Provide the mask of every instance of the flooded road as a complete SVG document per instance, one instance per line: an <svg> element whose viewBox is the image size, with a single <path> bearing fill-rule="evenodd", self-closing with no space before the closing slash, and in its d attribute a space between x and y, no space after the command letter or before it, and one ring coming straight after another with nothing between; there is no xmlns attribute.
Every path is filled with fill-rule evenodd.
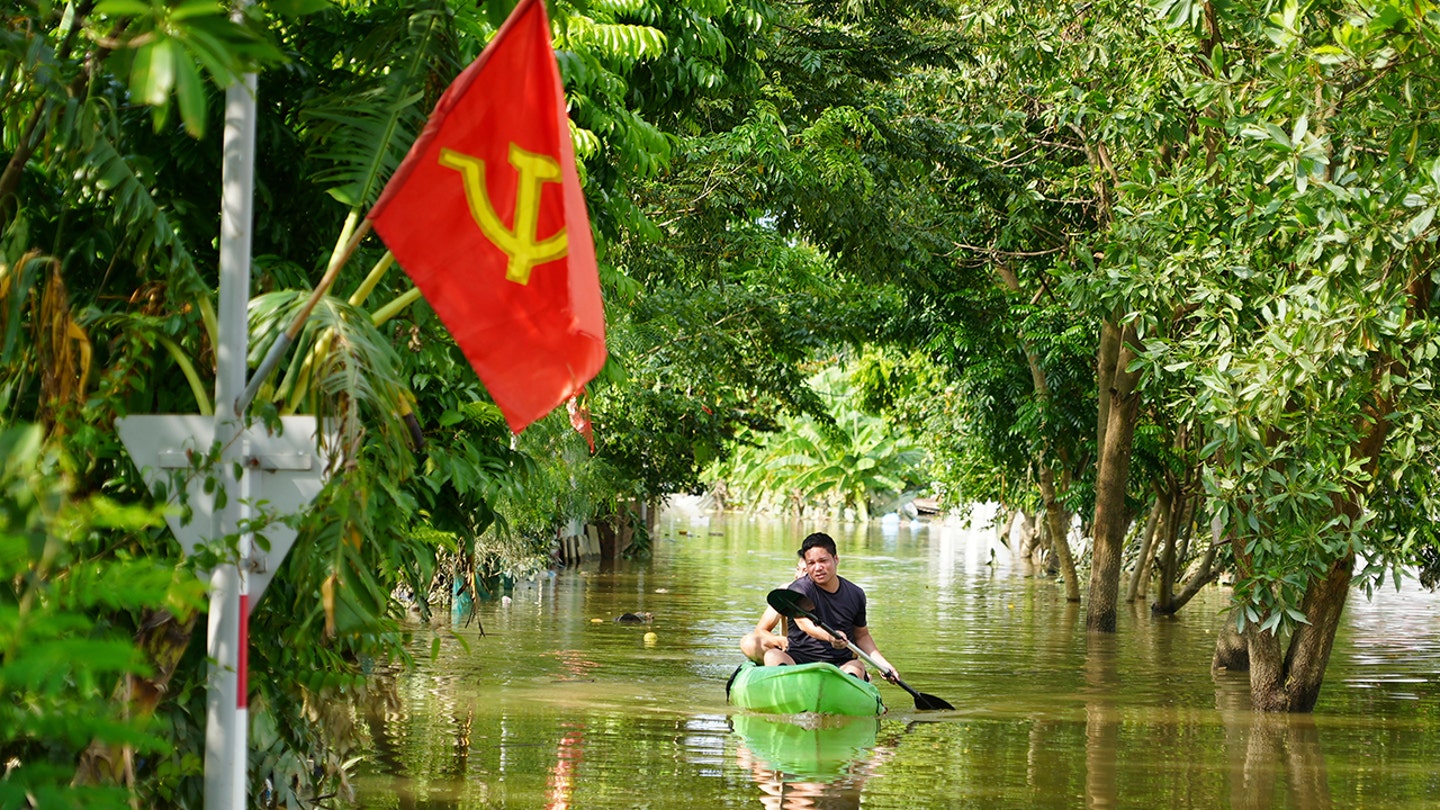
<svg viewBox="0 0 1440 810"><path fill-rule="evenodd" d="M1088 638L1080 606L1066 603L1058 583L1026 576L988 530L939 523L805 524L674 511L661 518L651 561L584 566L518 584L509 601L480 603L474 617L415 632L416 670L397 677L357 717L367 745L350 806L372 810L420 808L917 808L1404 808L1440 805L1440 597L1415 588L1352 597L1315 714L1277 717L1248 712L1245 675L1210 676L1209 665L1225 593L1212 587L1176 617L1152 617L1145 607L1124 610L1115 637ZM760 616L767 591L788 582L801 538L815 529L829 532L839 544L840 573L868 590L874 638L910 686L954 703L955 712L917 713L909 694L886 683L880 687L890 711L877 719L778 718L748 714L725 703L724 682L741 659L736 643ZM618 624L620 614L649 612L649 624Z"/></svg>

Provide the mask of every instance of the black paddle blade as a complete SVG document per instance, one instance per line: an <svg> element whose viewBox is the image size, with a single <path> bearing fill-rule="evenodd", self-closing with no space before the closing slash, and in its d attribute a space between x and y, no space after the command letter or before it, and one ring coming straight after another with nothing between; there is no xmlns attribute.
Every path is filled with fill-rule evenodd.
<svg viewBox="0 0 1440 810"><path fill-rule="evenodd" d="M788 589L776 589L769 592L767 596L767 603L780 614L791 619L810 616L814 609L814 604L807 596Z"/></svg>
<svg viewBox="0 0 1440 810"><path fill-rule="evenodd" d="M955 710L955 707L946 701L936 696L924 693L918 692L911 690L915 700L915 709L922 711Z"/></svg>

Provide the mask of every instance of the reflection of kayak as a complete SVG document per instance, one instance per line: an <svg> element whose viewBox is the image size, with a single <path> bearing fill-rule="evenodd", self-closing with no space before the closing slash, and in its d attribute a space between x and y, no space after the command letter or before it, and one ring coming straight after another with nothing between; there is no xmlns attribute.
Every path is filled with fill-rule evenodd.
<svg viewBox="0 0 1440 810"><path fill-rule="evenodd" d="M884 713L885 708L878 690L873 684L858 679L827 663L813 663L785 666L759 666L747 661L736 671L727 687L728 696L735 705L758 712L777 714L798 714L807 712L856 716L874 716Z"/></svg>
<svg viewBox="0 0 1440 810"><path fill-rule="evenodd" d="M745 714L741 713L732 717L734 729L752 755L766 767L795 776L828 781L844 774L855 761L865 756L874 747L880 723L877 717L837 717L813 718L812 722L800 723L794 719Z"/></svg>

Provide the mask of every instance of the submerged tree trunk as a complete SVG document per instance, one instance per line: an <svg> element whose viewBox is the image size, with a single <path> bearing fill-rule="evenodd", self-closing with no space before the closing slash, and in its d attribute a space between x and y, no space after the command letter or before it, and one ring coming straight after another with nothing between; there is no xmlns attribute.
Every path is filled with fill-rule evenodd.
<svg viewBox="0 0 1440 810"><path fill-rule="evenodd" d="M1316 704L1353 577L1356 555L1353 545L1349 545L1319 576L1312 575L1300 607L1307 622L1297 625L1282 658L1279 640L1270 632L1263 632L1253 623L1245 629L1251 661L1251 692L1254 709L1265 711L1310 712ZM1367 474L1360 481L1376 480L1391 407L1389 400L1379 400L1360 417L1368 429L1350 450L1352 458L1363 459ZM1332 499L1335 514L1347 518L1347 525L1354 526L1360 517L1361 503L1358 491L1347 496L1337 496ZM1246 542L1235 533L1230 538L1238 573L1247 577L1253 575L1252 563L1244 548ZM1375 375L1387 373L1383 366ZM1351 484L1356 490L1365 484Z"/></svg>
<svg viewBox="0 0 1440 810"><path fill-rule="evenodd" d="M1062 509L1058 500L1053 471L1049 465L1045 444L1043 443L1036 454L1039 483L1044 505L1046 525L1048 529L1055 560L1065 583L1067 601L1079 602L1080 598L1078 579L1068 541ZM1036 396L1043 405L1049 405L1051 394L1047 374L1031 341L1022 334L1021 337ZM1009 267L1002 263L995 266L1006 287L1013 292L1018 292L1020 288L1018 277Z"/></svg>
<svg viewBox="0 0 1440 810"><path fill-rule="evenodd" d="M1143 532L1141 545L1126 597L1126 603L1133 603L1143 591L1142 586L1148 579L1155 546L1155 541L1161 517L1168 509L1168 499L1164 491L1157 488L1157 497L1152 507Z"/></svg>
<svg viewBox="0 0 1440 810"><path fill-rule="evenodd" d="M1235 627L1235 621L1228 615L1222 622L1217 637L1216 649L1212 658L1212 673L1227 670L1237 672L1246 672L1250 669L1249 653L1246 639Z"/></svg>
<svg viewBox="0 0 1440 810"><path fill-rule="evenodd" d="M1068 534L1065 529L1066 520L1056 492L1053 473L1041 457L1039 467L1039 477L1041 490L1044 501L1045 519L1055 560L1064 581L1067 602L1080 602L1080 593L1077 575L1072 554L1068 544Z"/></svg>
<svg viewBox="0 0 1440 810"><path fill-rule="evenodd" d="M1212 543L1203 556L1189 580L1187 580L1183 588L1164 605L1153 608L1157 613L1173 614L1179 611L1205 587L1217 579L1220 572L1213 566L1218 544Z"/></svg>
<svg viewBox="0 0 1440 810"><path fill-rule="evenodd" d="M1244 633L1249 655L1252 705L1258 711L1311 712L1317 702L1353 574L1354 555L1346 554L1334 562L1323 577L1313 581L1301 607L1309 623L1299 625L1283 651L1280 641L1272 631L1262 631L1256 623L1247 624Z"/></svg>
<svg viewBox="0 0 1440 810"><path fill-rule="evenodd" d="M1101 379L1110 379L1108 412L1104 412L1103 441L1099 448L1099 469L1097 478L1090 594L1087 616L1087 630L1094 632L1115 632L1124 541L1130 517L1126 505L1133 440L1139 410L1138 373L1127 368L1135 356L1131 343L1136 339L1132 328L1126 326L1120 333L1119 349L1111 369L1099 368ZM1115 328L1107 324L1106 331Z"/></svg>
<svg viewBox="0 0 1440 810"><path fill-rule="evenodd" d="M1222 539L1223 526L1216 520L1212 520L1210 530L1210 541L1198 564L1194 566L1189 578L1177 592L1174 586L1180 575L1180 568L1189 555L1189 541L1184 544L1178 554L1178 561L1172 560L1163 574L1161 596L1152 606L1152 611L1163 614L1174 614L1186 605L1204 587L1219 577L1219 570L1214 567L1215 558ZM1192 495L1184 498L1185 505L1178 512L1180 516L1176 520L1189 529L1197 496ZM1173 536L1167 541L1172 546L1178 544L1178 538Z"/></svg>

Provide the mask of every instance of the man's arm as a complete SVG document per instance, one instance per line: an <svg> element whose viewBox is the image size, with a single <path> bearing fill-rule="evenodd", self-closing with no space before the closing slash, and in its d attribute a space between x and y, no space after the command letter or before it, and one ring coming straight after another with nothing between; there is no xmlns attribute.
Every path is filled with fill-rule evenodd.
<svg viewBox="0 0 1440 810"><path fill-rule="evenodd" d="M767 606L761 618L757 623L755 630L758 633L771 633L773 629L779 622L781 617L779 613L772 607Z"/></svg>
<svg viewBox="0 0 1440 810"><path fill-rule="evenodd" d="M878 650L877 646L866 625L852 628L851 641L857 647L863 651L881 667L883 676L892 681L899 680L898 672Z"/></svg>
<svg viewBox="0 0 1440 810"><path fill-rule="evenodd" d="M793 620L799 628L808 635L824 643L828 643L837 648L845 647L843 634L838 638L834 637L811 620L803 617L798 617Z"/></svg>
<svg viewBox="0 0 1440 810"><path fill-rule="evenodd" d="M773 649L788 650L789 642L783 632L777 633L773 630L781 623L782 617L774 608L768 606L757 625L755 633L763 650Z"/></svg>

